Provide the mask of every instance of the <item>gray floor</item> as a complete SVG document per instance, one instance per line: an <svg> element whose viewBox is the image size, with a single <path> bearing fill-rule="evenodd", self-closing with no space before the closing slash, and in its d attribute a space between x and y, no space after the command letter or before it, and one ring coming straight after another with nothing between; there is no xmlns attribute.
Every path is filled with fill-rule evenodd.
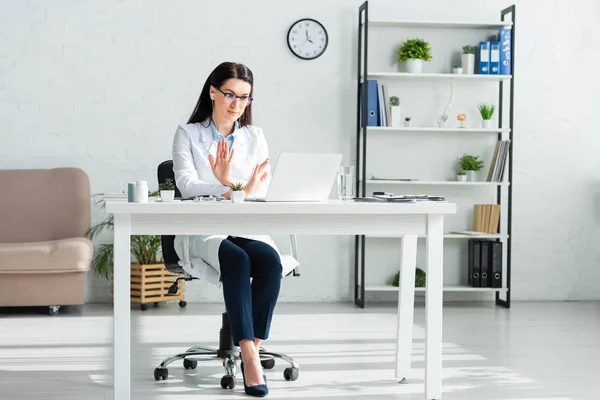
<svg viewBox="0 0 600 400"><path fill-rule="evenodd" d="M488 304L446 305L444 313L443 399L533 400L600 399L600 303L591 303L514 303L510 311ZM270 339L266 345L269 350L284 352L294 357L301 366L300 379L294 382L287 382L282 378L283 362L267 373L271 399L423 399L423 365L424 308L417 304L413 348L413 374L405 384L398 384L393 380L394 335L396 324L395 305L372 306L361 310L350 304L280 304L277 308ZM43 316L37 309L0 309L0 400L35 399L53 400L112 399L111 378L112 309L110 305L88 305L66 309L57 317ZM201 363L195 371L184 371L180 362L171 364L169 380L156 382L152 371L165 356L183 350L191 344L216 345L222 305L191 304L182 310L173 302L142 312L132 308L132 337L133 343L132 398L166 400L245 398L240 372L235 390L222 390L218 384L224 371L218 362Z"/></svg>

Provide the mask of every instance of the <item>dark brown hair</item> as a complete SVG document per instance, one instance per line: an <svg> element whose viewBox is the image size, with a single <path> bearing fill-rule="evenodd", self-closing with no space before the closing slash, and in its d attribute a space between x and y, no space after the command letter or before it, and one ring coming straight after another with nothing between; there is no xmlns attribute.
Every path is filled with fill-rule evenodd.
<svg viewBox="0 0 600 400"><path fill-rule="evenodd" d="M251 88L250 96L252 96L253 88L253 75L250 69L243 64L231 62L223 62L214 69L207 79L201 92L194 110L189 119L188 123L192 123L203 122L212 116L213 108L213 104L210 98L209 91L211 85L219 89L228 79L240 79L250 84ZM252 124L252 102L246 106L244 111L238 120L239 126L241 127Z"/></svg>

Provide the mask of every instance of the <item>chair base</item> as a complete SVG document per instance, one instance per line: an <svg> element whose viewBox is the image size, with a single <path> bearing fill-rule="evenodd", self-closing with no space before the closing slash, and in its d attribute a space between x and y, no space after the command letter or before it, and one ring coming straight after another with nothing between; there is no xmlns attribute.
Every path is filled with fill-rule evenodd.
<svg viewBox="0 0 600 400"><path fill-rule="evenodd" d="M220 330L220 340L218 349L200 346L195 346L191 347L183 353L176 354L168 357L154 370L154 376L155 380L165 380L169 377L167 366L171 363L177 360L183 359L183 365L185 369L196 369L198 361L206 361L221 360L226 373L221 380L221 387L225 388L233 389L236 383L235 378L237 371L237 361L240 360L240 353L239 348L234 345L230 325L228 313L222 313L222 326ZM261 364L264 369L272 369L275 365L275 358L282 359L292 366L285 368L283 373L284 379L294 381L298 379L299 373L299 365L290 357L284 354L269 352L261 347L259 352L261 360Z"/></svg>

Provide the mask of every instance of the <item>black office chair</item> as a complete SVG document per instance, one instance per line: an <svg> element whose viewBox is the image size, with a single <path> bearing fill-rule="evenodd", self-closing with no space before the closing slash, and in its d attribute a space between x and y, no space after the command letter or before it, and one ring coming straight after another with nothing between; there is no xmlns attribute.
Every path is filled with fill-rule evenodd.
<svg viewBox="0 0 600 400"><path fill-rule="evenodd" d="M167 365L182 358L184 369L196 369L198 361L221 360L225 369L225 373L220 382L223 389L234 389L236 381L235 377L237 370L236 361L240 359L240 349L234 345L228 313L224 312L222 316L222 325L219 335L219 348L217 349L201 346L194 346L182 353L173 355L165 359L154 371L154 377L157 381L161 379L166 380L168 376ZM175 235L162 235L161 239L163 260L167 270L178 275L183 274L185 278L177 278L169 290L169 294L177 294L178 289L177 282L182 279L189 281L196 279L189 275L179 264L180 260L175 250L174 243ZM294 381L298 379L299 373L299 366L292 358L284 354L268 352L261 347L260 352L262 368L271 369L275 366L275 358L280 358L292 366L285 368L283 375L286 380ZM158 184L165 183L168 178L175 184L172 160L167 160L158 165ZM290 236L293 255L296 256L295 236ZM181 197L180 191L175 187L175 197ZM298 267L292 271L294 276L299 276Z"/></svg>

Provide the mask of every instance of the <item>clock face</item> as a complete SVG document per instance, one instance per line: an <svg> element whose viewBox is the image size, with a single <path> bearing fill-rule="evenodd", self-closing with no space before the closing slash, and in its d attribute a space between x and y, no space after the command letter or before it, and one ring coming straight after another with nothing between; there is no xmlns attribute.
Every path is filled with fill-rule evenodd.
<svg viewBox="0 0 600 400"><path fill-rule="evenodd" d="M309 60L315 59L322 55L326 49L328 44L328 35L326 30L321 23L313 19L305 18L294 23L289 29L287 39L288 45L291 51L298 57L302 59Z"/></svg>

